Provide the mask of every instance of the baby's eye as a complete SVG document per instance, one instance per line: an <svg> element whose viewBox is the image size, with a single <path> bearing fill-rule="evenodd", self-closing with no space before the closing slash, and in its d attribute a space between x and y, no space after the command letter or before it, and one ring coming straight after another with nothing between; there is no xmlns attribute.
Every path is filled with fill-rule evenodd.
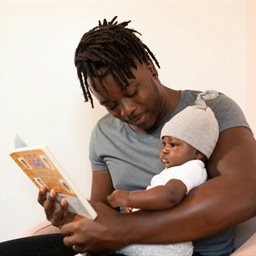
<svg viewBox="0 0 256 256"><path fill-rule="evenodd" d="M170 143L170 147L176 147L176 144L174 143Z"/></svg>

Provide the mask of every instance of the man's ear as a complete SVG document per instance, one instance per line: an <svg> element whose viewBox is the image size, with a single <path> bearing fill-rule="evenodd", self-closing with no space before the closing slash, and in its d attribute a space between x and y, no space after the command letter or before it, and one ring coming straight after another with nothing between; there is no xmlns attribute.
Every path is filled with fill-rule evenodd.
<svg viewBox="0 0 256 256"><path fill-rule="evenodd" d="M158 78L158 73L151 59L148 59L146 63L146 68L150 71L154 78Z"/></svg>

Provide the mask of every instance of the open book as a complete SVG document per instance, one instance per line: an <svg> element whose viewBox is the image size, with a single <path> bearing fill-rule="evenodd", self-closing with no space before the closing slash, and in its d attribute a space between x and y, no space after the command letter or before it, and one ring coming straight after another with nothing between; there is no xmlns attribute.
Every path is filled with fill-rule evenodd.
<svg viewBox="0 0 256 256"><path fill-rule="evenodd" d="M37 146L29 147L17 136L15 138L15 148L10 154L10 155L18 165L39 189L43 184L49 189L47 190L54 189L57 193L56 205L63 197L68 203L68 209L69 211L86 217L92 219L96 218L97 214L87 199L84 198L74 185L71 180L65 172L63 168L58 163L53 155L46 146L41 145Z"/></svg>

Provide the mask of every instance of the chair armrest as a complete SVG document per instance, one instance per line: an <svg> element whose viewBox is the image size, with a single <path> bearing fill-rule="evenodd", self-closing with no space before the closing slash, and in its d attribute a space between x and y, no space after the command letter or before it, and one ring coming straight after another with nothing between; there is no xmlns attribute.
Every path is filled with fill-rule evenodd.
<svg viewBox="0 0 256 256"><path fill-rule="evenodd" d="M49 221L45 220L41 222L32 227L27 230L22 234L20 235L23 237L29 236L42 235L47 234L60 233L60 229L52 225Z"/></svg>
<svg viewBox="0 0 256 256"><path fill-rule="evenodd" d="M251 256L256 255L256 233L254 233L247 241L232 254L232 256Z"/></svg>

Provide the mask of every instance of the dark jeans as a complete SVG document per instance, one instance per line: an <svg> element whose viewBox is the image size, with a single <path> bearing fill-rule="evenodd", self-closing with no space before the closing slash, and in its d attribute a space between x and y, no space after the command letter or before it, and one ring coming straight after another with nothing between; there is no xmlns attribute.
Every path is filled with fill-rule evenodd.
<svg viewBox="0 0 256 256"><path fill-rule="evenodd" d="M50 235L45 235L28 237L12 240L0 243L0 256L72 256L77 254L70 247L66 247L63 242L63 236L60 234L48 234ZM118 254L113 252L111 253L106 253L100 256L124 256L126 255ZM200 253L195 252L192 256L201 256ZM155 256L161 256L160 254ZM227 256L226 254L222 256Z"/></svg>
<svg viewBox="0 0 256 256"><path fill-rule="evenodd" d="M198 252L194 252L192 256L204 256ZM230 256L230 254L221 254L223 255L219 255L222 256Z"/></svg>
<svg viewBox="0 0 256 256"><path fill-rule="evenodd" d="M50 234L48 235L34 236L11 240L4 242L0 243L0 255L3 256L72 256L76 254L70 247L66 247L63 242L63 236L60 234Z"/></svg>
<svg viewBox="0 0 256 256"><path fill-rule="evenodd" d="M48 234L50 235L45 235L28 237L12 240L0 243L0 256L72 256L76 254L71 248L64 245L63 240L63 236L60 234ZM122 254L111 253L107 253L101 256L110 256L115 255L117 256Z"/></svg>

